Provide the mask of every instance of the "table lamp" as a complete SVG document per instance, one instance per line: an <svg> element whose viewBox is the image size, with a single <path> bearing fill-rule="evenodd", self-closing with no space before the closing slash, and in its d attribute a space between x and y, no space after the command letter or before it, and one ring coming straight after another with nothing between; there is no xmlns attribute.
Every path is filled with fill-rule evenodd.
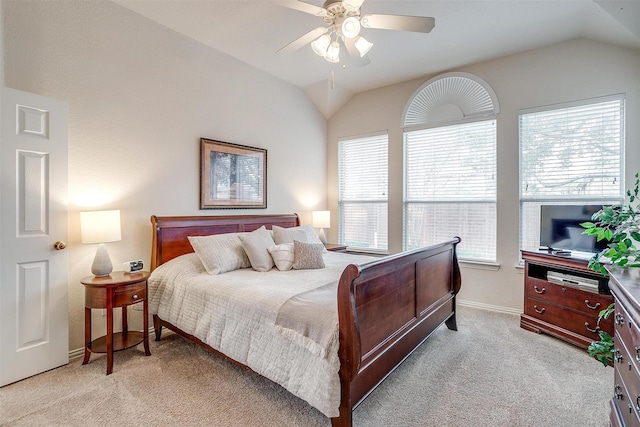
<svg viewBox="0 0 640 427"><path fill-rule="evenodd" d="M104 243L117 241L121 240L120 210L110 210L106 211L94 211L80 212L82 243L88 244L95 243L99 243L91 269L91 271L96 277L107 276L114 270L106 247Z"/></svg>
<svg viewBox="0 0 640 427"><path fill-rule="evenodd" d="M312 226L315 228L319 228L318 236L322 243L325 244L327 243L326 237L324 232L324 228L330 228L330 211L312 211Z"/></svg>

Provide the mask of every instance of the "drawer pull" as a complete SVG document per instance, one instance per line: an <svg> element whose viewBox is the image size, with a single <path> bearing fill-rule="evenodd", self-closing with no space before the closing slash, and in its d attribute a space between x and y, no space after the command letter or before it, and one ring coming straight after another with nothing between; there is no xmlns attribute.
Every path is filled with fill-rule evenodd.
<svg viewBox="0 0 640 427"><path fill-rule="evenodd" d="M587 330L593 333L597 333L600 329L599 325L592 329L592 327L591 329L588 322L585 322L585 326Z"/></svg>
<svg viewBox="0 0 640 427"><path fill-rule="evenodd" d="M590 303L588 299L584 301L586 302L585 303L588 308L592 310L595 310L599 308L601 304L599 302L594 305L590 305Z"/></svg>
<svg viewBox="0 0 640 427"><path fill-rule="evenodd" d="M621 390L621 386L618 384L617 383L614 387L614 399L619 399L619 400L623 398L623 395L620 390Z"/></svg>
<svg viewBox="0 0 640 427"><path fill-rule="evenodd" d="M543 294L546 290L547 289L543 287L540 291L537 286L534 286L534 291L539 294Z"/></svg>
<svg viewBox="0 0 640 427"><path fill-rule="evenodd" d="M615 324L620 326L624 324L624 317L621 313L617 312L615 315Z"/></svg>
<svg viewBox="0 0 640 427"><path fill-rule="evenodd" d="M139 298L137 294L134 294L132 297L133 300L137 300Z"/></svg>
<svg viewBox="0 0 640 427"><path fill-rule="evenodd" d="M615 349L613 353L614 353L614 358L617 363L621 363L623 359L623 357L620 353L620 349Z"/></svg>
<svg viewBox="0 0 640 427"><path fill-rule="evenodd" d="M534 311L535 311L539 314L543 314L546 310L546 308L538 309L537 305L534 305Z"/></svg>

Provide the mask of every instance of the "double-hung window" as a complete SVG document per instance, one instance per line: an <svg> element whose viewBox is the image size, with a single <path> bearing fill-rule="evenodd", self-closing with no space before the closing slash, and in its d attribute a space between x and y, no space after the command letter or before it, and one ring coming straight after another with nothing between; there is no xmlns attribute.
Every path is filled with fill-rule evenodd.
<svg viewBox="0 0 640 427"><path fill-rule="evenodd" d="M385 133L361 137L339 140L338 146L339 158L339 243L348 246L350 250L362 250L386 252L388 248L388 135Z"/></svg>
<svg viewBox="0 0 640 427"><path fill-rule="evenodd" d="M622 203L624 193L623 172L624 157L624 96L618 95L584 101L525 110L519 114L520 164L520 248L537 248L540 243L540 206L544 204L609 205Z"/></svg>
<svg viewBox="0 0 640 427"><path fill-rule="evenodd" d="M496 261L496 119L490 119L404 132L405 185L404 228L404 249L411 249L448 240L457 235L463 240L457 249L460 258L481 261Z"/></svg>

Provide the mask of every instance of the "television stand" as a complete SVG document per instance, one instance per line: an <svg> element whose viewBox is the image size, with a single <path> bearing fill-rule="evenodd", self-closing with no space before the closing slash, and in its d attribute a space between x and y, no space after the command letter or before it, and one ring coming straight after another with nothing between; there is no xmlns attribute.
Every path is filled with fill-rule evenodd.
<svg viewBox="0 0 640 427"><path fill-rule="evenodd" d="M613 300L608 288L608 278L588 268L588 259L567 254L549 253L546 248L539 250L522 250L522 256L525 262L524 277L524 311L521 317L520 326L524 329L538 333L544 333L586 349L592 341L599 340L598 330L603 330L613 335L613 317L596 324L599 312L607 307Z"/></svg>

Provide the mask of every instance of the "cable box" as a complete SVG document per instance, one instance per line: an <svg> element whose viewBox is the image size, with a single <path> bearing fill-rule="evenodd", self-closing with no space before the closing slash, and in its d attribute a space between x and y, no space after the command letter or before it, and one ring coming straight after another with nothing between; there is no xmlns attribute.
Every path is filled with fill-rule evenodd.
<svg viewBox="0 0 640 427"><path fill-rule="evenodd" d="M552 283L560 285L575 287L585 290L596 292L598 292L599 288L599 281L596 279L585 278L585 277L571 275L550 270L547 273L547 280Z"/></svg>

